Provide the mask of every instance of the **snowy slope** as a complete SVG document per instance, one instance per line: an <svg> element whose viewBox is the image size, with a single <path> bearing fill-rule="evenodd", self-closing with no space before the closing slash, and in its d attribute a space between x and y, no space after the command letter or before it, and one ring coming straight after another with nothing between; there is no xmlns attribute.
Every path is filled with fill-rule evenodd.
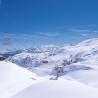
<svg viewBox="0 0 98 98"><path fill-rule="evenodd" d="M67 61L71 61L71 63L80 63L85 65L87 64L92 66L93 67L97 65L98 61L98 38L94 38L96 39L90 39L82 42L76 45L69 45L59 48L58 48L55 46L45 46L33 48L34 50L32 53L32 48L30 49L26 49L26 52L23 52L14 56L11 57L7 60L9 61L19 65L23 67L38 67L42 65L44 65L43 63L41 62L46 61L48 61L48 64L46 64L45 65L47 65L47 66L51 64L54 65L58 63L58 62L60 63L64 60L66 59Z"/></svg>
<svg viewBox="0 0 98 98"><path fill-rule="evenodd" d="M58 48L55 46L43 46L38 48L38 47L35 48L25 49L25 52L21 52L21 53L14 56L8 59L8 61L10 61L19 65L22 66L26 67L30 66L34 67L32 66L37 66L42 65L42 61L44 60L48 60L49 63L54 62L54 63L62 61L63 59L72 60L74 64L74 62L80 62L84 63L85 62L89 64L89 62L95 65L97 62L98 64L98 38L94 38L96 39L90 39L80 43L76 45L69 45L59 48Z"/></svg>
<svg viewBox="0 0 98 98"><path fill-rule="evenodd" d="M70 62L70 65L67 65L64 70L65 72L61 75L68 75L74 79L75 79L80 82L87 84L94 87L98 87L97 82L98 84L98 79L96 78L98 75L98 38L93 38L95 39L90 39L82 42L76 45L69 45L59 48L58 48L54 46L43 46L36 49L34 50L37 50L35 53L27 49L28 51L18 54L8 59L8 61L10 61L19 65L23 67L31 67L33 72L40 76L43 76L54 75L53 68L58 65L61 65L63 60L66 60ZM44 61L48 61L48 63L46 64L41 63ZM40 52L38 52L39 49ZM50 55L51 54L53 55ZM82 73L84 74L81 74Z"/></svg>
<svg viewBox="0 0 98 98"><path fill-rule="evenodd" d="M17 64L23 67L32 67L30 66L35 67L41 65L43 60L47 60L49 56L50 57L53 56L59 53L60 52L60 48L56 46L50 45L46 45L44 46L38 47L26 49L22 49L24 50L20 53L15 55L8 58L7 61L9 61L13 63Z"/></svg>
<svg viewBox="0 0 98 98"><path fill-rule="evenodd" d="M25 88L33 84L34 83L40 82L44 80L45 79L43 79L28 71L27 69L23 68L20 67L16 65L9 62L2 62L4 61L0 62L0 97L3 98L9 98L13 95L19 92Z"/></svg>
<svg viewBox="0 0 98 98"><path fill-rule="evenodd" d="M53 45L44 45L42 46L36 47L25 49L24 50L25 52L32 53L36 53L49 52L54 51L54 52L58 50L60 47Z"/></svg>
<svg viewBox="0 0 98 98"><path fill-rule="evenodd" d="M8 58L6 61L11 61L9 62L0 62L0 96L3 98L33 98L31 97L38 98L66 98L64 97L71 98L98 98L98 78L97 80L98 74L98 38L94 38L96 39L90 39L82 42L76 45L69 45L62 47L59 48L52 45L48 46L44 46L33 48L26 49L20 53ZM64 66L64 71L60 76L57 81L51 80L49 80L50 78L55 76L54 67L59 65L62 66L62 64L63 60L67 60L71 64ZM24 68L28 68L29 66L32 70L32 72L30 72ZM43 61L47 61L49 63L43 63ZM37 74L38 76L34 75ZM41 76L42 78L38 77ZM21 67L18 66L23 66Z"/></svg>
<svg viewBox="0 0 98 98"><path fill-rule="evenodd" d="M92 87L87 86L75 81L70 78L66 77L63 79L59 78L59 80L50 80L49 81L50 76L47 76L48 78L43 79L37 76L31 72L30 72L24 68L22 68L16 65L9 62L5 62L4 61L0 62L0 97L3 98L33 98L31 97L38 98L66 98L64 97L71 98L97 98L98 96L98 89L96 89Z"/></svg>
<svg viewBox="0 0 98 98"><path fill-rule="evenodd" d="M60 80L55 81L57 80L52 81L54 80L47 81L42 83L36 84L38 85L33 85L25 89L21 92L10 98L98 98L98 89L92 88L77 82L63 79L58 79Z"/></svg>
<svg viewBox="0 0 98 98"><path fill-rule="evenodd" d="M81 82L85 84L93 87L98 88L98 70L94 69L90 70L80 70L68 73L67 75L71 77L79 82ZM62 77L64 77L63 75ZM66 76L65 77L66 79Z"/></svg>

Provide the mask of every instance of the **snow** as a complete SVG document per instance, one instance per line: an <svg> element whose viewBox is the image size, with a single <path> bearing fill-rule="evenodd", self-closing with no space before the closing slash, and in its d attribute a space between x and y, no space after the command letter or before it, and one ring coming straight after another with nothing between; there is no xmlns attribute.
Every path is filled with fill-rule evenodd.
<svg viewBox="0 0 98 98"><path fill-rule="evenodd" d="M9 62L2 62L4 61L0 62L0 97L3 98L9 98L13 95L17 93L27 87L33 84L34 83L40 82L45 80L37 76L31 72L24 68L22 68L16 65Z"/></svg>
<svg viewBox="0 0 98 98"><path fill-rule="evenodd" d="M89 39L80 43L76 45L67 45L63 47L52 46L50 45L38 47L34 48L34 51L29 51L33 49L27 49L27 51L16 55L11 58L8 59L8 61L10 61L19 65L26 68L31 67L33 72L42 77L46 76L45 77L49 75L54 75L52 73L53 68L57 65L61 65L62 61L66 59L67 61L71 61L71 65L70 66L66 66L65 71L65 76L67 71L67 74L72 73L78 75L79 78L78 72L81 70L85 73L85 77L88 77L92 79L92 73L94 78L95 79L98 74L97 75L98 69L98 38L93 38L95 39ZM97 81L90 83L91 79L88 83L85 78L84 81L80 79L80 81L80 82L85 83L95 87L94 85L96 85ZM42 62L43 60L47 60L48 62L48 64L43 64ZM92 68L90 69L92 70L83 70L87 68L88 67ZM90 72L90 76L89 74L87 75L88 72ZM72 77L75 78L77 80L79 80L78 78ZM56 54L54 55L49 55L51 54ZM40 53L39 51L40 49Z"/></svg>
<svg viewBox="0 0 98 98"><path fill-rule="evenodd" d="M98 62L98 43L97 45L98 41L98 38L94 38L96 39L90 39L82 42L76 45L69 45L62 47L52 46L50 45L44 46L33 48L25 49L26 52L22 52L8 59L8 61L9 61L24 67L34 67L38 66L37 67L42 65L42 61L45 60L46 60L50 63L48 64L52 63L52 64L54 63L55 64L59 62L62 62L62 60L67 59L67 60L71 60L72 59L74 61L78 59L77 63L78 62L85 63L85 64L89 64L89 62L91 62L90 65L92 62L92 66L94 64L95 66Z"/></svg>
<svg viewBox="0 0 98 98"><path fill-rule="evenodd" d="M64 76L66 80L66 76L70 77L70 78L75 80L86 85L88 85L95 88L98 88L98 77L97 79L98 75L98 66L96 67L97 66L86 65L88 64L84 65L86 64L76 63L77 64L73 64L71 65L65 67L67 68L64 69L66 73L62 76L60 77L64 78Z"/></svg>
<svg viewBox="0 0 98 98"><path fill-rule="evenodd" d="M98 98L98 89L92 88L84 85L75 81L72 81L64 79L58 79L60 80L55 81L57 80L52 80L41 83L34 85L31 86L25 89L21 92L12 97L13 98Z"/></svg>
<svg viewBox="0 0 98 98"><path fill-rule="evenodd" d="M73 80L73 76L77 78L83 77L81 76L86 74L81 74L81 72L76 72L77 74L73 73L71 79L71 74L67 75L69 76L62 77L57 80L49 80L50 77L53 77L51 76L46 76L42 78L37 76L33 73L24 68L18 66L18 65L9 62L5 62L4 61L0 62L0 97L3 98L36 98L66 98L64 97L71 98L97 98L98 96L98 89L90 86L89 85L85 85L81 83L80 83L74 79ZM89 78L89 72L88 70L88 74L86 78L84 78L84 80ZM79 76L75 76L78 74ZM96 78L92 78L95 79L96 81ZM92 80L87 80L89 81L91 81ZM93 74L95 74L94 71Z"/></svg>
<svg viewBox="0 0 98 98"><path fill-rule="evenodd" d="M97 80L98 74L98 38L93 38L95 39L90 39L82 42L76 45L68 45L63 47L59 47L51 45L43 46L34 48L24 49L25 50L20 53L16 54L13 56L8 58L7 60L0 62L0 96L3 98L41 98L39 97L46 98L94 98L98 98L98 78ZM59 76L58 80L50 80L51 78L55 78L55 73L53 70L55 66L63 66L61 65L64 59L71 63L70 64L64 67L64 73ZM48 61L48 63L44 64L43 61ZM28 71L29 67L32 72ZM23 66L21 67L18 66Z"/></svg>

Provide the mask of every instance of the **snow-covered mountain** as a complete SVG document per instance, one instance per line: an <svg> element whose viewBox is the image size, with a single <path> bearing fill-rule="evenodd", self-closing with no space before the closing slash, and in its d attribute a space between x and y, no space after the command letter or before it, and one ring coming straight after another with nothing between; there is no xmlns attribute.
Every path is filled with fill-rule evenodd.
<svg viewBox="0 0 98 98"><path fill-rule="evenodd" d="M60 49L61 48L56 46L50 45L48 46L43 46L34 48L24 49L20 52L22 53L19 53L13 56L10 56L8 59L8 61L10 61L19 65L23 67L35 67L40 65L43 64L44 60L45 61L50 57L52 57L57 54L61 52Z"/></svg>
<svg viewBox="0 0 98 98"><path fill-rule="evenodd" d="M63 71L60 75L60 76L68 74L69 76L71 72L72 73L75 73L73 72L81 71L85 72L85 76L88 77L88 73L87 70L89 70L90 74L92 74L93 70L95 74L92 75L96 78L97 74L98 76L98 70L97 72L98 66L98 38L94 38L96 39L90 39L82 42L76 45L67 45L63 47L52 46L48 46L36 47L33 52L32 49L33 48L26 49L20 53L8 58L7 61L9 61L16 64L26 68L30 70L40 76L55 75L57 74L54 69L55 69L56 65L57 66L63 67ZM95 86L93 85L97 85L98 80L97 79L94 83L86 82L88 81L83 81L82 82L83 78L79 78L81 82L89 84ZM63 66L63 63L65 63L67 62L66 66ZM91 76L88 78L94 79ZM78 76L76 74L77 78L78 80ZM73 76L72 78L73 78L77 79Z"/></svg>
<svg viewBox="0 0 98 98"><path fill-rule="evenodd" d="M97 98L98 96L98 89L96 88L91 87L78 82L71 78L67 76L59 78L56 82L56 80L51 80L47 79L51 76L44 77L42 78L29 71L24 68L18 66L18 65L9 62L5 62L3 61L1 62L0 63L0 97L3 98L33 98L31 97L38 98L56 98L66 98L64 97L71 98Z"/></svg>
<svg viewBox="0 0 98 98"><path fill-rule="evenodd" d="M63 47L59 47L51 45L49 46L44 46L26 49L24 49L19 53L15 54L4 61L0 62L0 89L0 96L3 98L30 98L34 97L38 98L42 97L43 98L66 98L64 97L71 98L97 98L98 96L98 78L97 80L98 74L98 38L94 38L96 39L90 39L82 42L76 45L67 45Z"/></svg>
<svg viewBox="0 0 98 98"><path fill-rule="evenodd" d="M65 59L72 62L72 63L76 63L80 62L82 63L86 62L87 63L91 62L92 63L93 61L93 64L97 62L98 56L98 39L96 38L94 39L90 39L80 43L76 45L68 45L63 47L59 47L51 45L49 46L45 46L33 48L26 49L20 53L16 54L16 55L9 58L8 60L21 66L26 67L31 67L31 66L33 67L38 66L43 64L43 61L48 61L48 63L52 63L61 62Z"/></svg>
<svg viewBox="0 0 98 98"><path fill-rule="evenodd" d="M25 52L32 53L36 53L49 52L56 52L60 47L53 45L43 45L45 46L34 47L32 48L24 49Z"/></svg>
<svg viewBox="0 0 98 98"><path fill-rule="evenodd" d="M49 74L48 75L54 74L53 72L53 68L59 65L60 67L65 59L68 63L68 65L72 65L76 64L80 65L80 69L82 65L81 65L82 63L84 67L87 67L83 69L86 69L88 67L95 68L97 67L98 68L97 64L98 62L98 38L93 38L95 39L90 39L82 42L76 45L67 45L63 47L59 47L51 45L44 46L32 48L26 49L24 49L19 53L15 55L8 58L7 61L9 61L16 64L29 69L32 70L33 68L33 72L34 72L39 75ZM68 66L64 69L70 70L74 68L74 70L77 70L77 67L72 67ZM84 66L85 65L87 66ZM65 71L66 73L66 70Z"/></svg>

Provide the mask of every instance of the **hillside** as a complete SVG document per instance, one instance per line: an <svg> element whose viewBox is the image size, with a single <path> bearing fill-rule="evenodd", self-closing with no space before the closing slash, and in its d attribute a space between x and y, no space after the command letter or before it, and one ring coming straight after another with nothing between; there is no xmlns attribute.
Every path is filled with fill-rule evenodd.
<svg viewBox="0 0 98 98"><path fill-rule="evenodd" d="M43 81L43 79L37 76L31 72L24 68L22 68L18 66L15 64L13 64L9 62L2 62L4 61L0 62L0 94L1 98L9 98L13 95L17 93L27 87L28 87L34 83L36 83L42 81Z"/></svg>

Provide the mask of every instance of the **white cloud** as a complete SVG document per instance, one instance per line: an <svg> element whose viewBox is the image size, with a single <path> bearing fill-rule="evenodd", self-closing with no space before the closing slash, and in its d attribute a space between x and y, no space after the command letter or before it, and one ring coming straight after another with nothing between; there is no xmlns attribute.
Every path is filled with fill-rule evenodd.
<svg viewBox="0 0 98 98"><path fill-rule="evenodd" d="M42 36L30 34L11 34L12 36L12 38L17 38L17 40L20 36L21 39L35 39L42 38Z"/></svg>
<svg viewBox="0 0 98 98"><path fill-rule="evenodd" d="M71 29L69 30L73 32L76 33L74 32L78 33L83 37L90 36L88 35L93 35L98 33L98 30L87 29L83 29L75 28L73 29Z"/></svg>
<svg viewBox="0 0 98 98"><path fill-rule="evenodd" d="M98 30L85 29L81 29L77 28L79 29L76 28L75 29L71 29L69 30L73 32L86 33L98 33Z"/></svg>
<svg viewBox="0 0 98 98"><path fill-rule="evenodd" d="M84 37L85 37L89 35L89 34L84 33L82 34L80 35Z"/></svg>
<svg viewBox="0 0 98 98"><path fill-rule="evenodd" d="M40 35L42 34L34 34L36 35L32 34L21 34L17 33L17 34L10 33L10 35L9 35L11 39L25 39L30 40L43 38L44 39L50 39L51 37L43 35L45 36ZM2 38L2 40L4 36L5 36L2 32L2 36L3 36Z"/></svg>
<svg viewBox="0 0 98 98"><path fill-rule="evenodd" d="M86 29L71 29L71 31L76 32L92 32L90 30Z"/></svg>
<svg viewBox="0 0 98 98"><path fill-rule="evenodd" d="M56 32L39 32L36 34L43 36L50 37L54 37L60 35L60 33Z"/></svg>
<svg viewBox="0 0 98 98"><path fill-rule="evenodd" d="M92 32L97 33L98 33L98 30L95 30Z"/></svg>

